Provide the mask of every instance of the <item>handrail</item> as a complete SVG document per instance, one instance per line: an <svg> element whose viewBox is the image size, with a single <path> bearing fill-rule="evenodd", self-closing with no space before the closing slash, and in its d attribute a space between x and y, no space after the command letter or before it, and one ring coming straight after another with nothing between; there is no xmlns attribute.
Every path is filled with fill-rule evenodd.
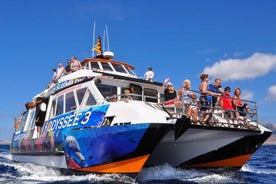
<svg viewBox="0 0 276 184"><path fill-rule="evenodd" d="M204 110L203 112L203 108L210 109L211 117L211 119L207 122L206 126L227 127L233 128L248 129L257 129L259 125L258 122L257 103L253 101L245 100L242 99L243 102L247 102L250 108L252 114L251 115L249 119L249 113L245 113L246 118L239 120L236 115L237 113L241 114L245 112L242 112L237 109L230 110L226 109L223 109L218 102L216 104L212 105L206 105L199 103L199 105L195 107L194 105L190 106L198 109L198 121L196 122L191 121L192 124L198 125L202 125L202 117ZM187 116L187 110L184 103L180 101L181 102L180 104L176 104L164 105L164 106L170 114L170 115L180 117L182 116L180 114ZM189 90L189 91L199 95L197 95L197 100L199 100L200 96L205 95L197 91L193 90ZM232 118L224 115L228 113L233 114ZM212 98L211 100L211 104L213 104Z"/></svg>

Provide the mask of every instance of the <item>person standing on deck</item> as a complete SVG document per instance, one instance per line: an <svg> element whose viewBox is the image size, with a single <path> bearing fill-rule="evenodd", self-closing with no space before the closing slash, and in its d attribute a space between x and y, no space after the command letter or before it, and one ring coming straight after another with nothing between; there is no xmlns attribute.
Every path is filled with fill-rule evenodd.
<svg viewBox="0 0 276 184"><path fill-rule="evenodd" d="M56 82L63 76L65 72L65 68L63 66L62 62L59 62L58 65L57 71L57 75L55 79L55 83Z"/></svg>
<svg viewBox="0 0 276 184"><path fill-rule="evenodd" d="M149 67L147 72L145 72L144 77L144 79L150 82L153 82L154 80L154 73L152 67Z"/></svg>

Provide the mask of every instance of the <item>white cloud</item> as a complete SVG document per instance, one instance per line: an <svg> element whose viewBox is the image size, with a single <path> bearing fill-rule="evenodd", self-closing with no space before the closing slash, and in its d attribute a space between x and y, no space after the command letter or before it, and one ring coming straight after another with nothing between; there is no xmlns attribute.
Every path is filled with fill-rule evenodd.
<svg viewBox="0 0 276 184"><path fill-rule="evenodd" d="M274 86L270 86L267 91L267 93L266 100L271 101L276 101L276 85L272 85Z"/></svg>
<svg viewBox="0 0 276 184"><path fill-rule="evenodd" d="M253 79L257 77L263 76L265 75L276 68L276 55L259 53L254 53L253 55L245 59L232 59L222 60L213 64L211 67L206 67L203 71L203 73L206 73L210 76L214 78L218 77L223 79L223 81L236 80L240 80Z"/></svg>

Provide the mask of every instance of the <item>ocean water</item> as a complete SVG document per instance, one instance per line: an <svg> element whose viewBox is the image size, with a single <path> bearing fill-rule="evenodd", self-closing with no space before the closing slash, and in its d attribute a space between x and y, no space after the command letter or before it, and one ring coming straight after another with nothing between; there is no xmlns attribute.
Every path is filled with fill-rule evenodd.
<svg viewBox="0 0 276 184"><path fill-rule="evenodd" d="M205 184L209 183L228 184L269 184L276 183L276 145L263 145L240 170L218 169L206 169L202 170L196 169L176 169L167 164L144 169L134 178L126 175L110 174L90 174L78 176L76 175L62 175L59 171L44 167L31 164L15 163L11 161L11 156L9 152L9 146L0 145L0 183L11 184L38 184L49 183L53 184L78 183L88 183L92 184L113 183L126 183L130 184L134 183L141 184L181 184L185 183L192 184Z"/></svg>

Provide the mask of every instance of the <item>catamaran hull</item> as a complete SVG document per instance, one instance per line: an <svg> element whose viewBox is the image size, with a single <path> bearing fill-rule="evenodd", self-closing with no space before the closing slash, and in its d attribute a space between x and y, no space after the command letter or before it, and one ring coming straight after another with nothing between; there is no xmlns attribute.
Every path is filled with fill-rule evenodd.
<svg viewBox="0 0 276 184"><path fill-rule="evenodd" d="M182 135L176 135L177 130L171 131L167 134L157 146L151 155L145 165L145 167L168 163L174 167L189 168L219 168L224 167L241 168L251 156L263 143L272 133L269 131L251 130L227 128L193 125L187 123L183 126Z"/></svg>
<svg viewBox="0 0 276 184"><path fill-rule="evenodd" d="M25 162L37 164L56 168L74 170L78 172L111 173L125 173L132 174L139 173L153 150L160 141L167 133L172 125L151 124L145 123L146 124L127 125L100 127L94 127L83 129L76 129L64 132L65 133L56 132L52 137L52 143L50 142L48 134L44 140L34 139L24 139L24 136L15 138L11 145L12 160L19 162Z"/></svg>

